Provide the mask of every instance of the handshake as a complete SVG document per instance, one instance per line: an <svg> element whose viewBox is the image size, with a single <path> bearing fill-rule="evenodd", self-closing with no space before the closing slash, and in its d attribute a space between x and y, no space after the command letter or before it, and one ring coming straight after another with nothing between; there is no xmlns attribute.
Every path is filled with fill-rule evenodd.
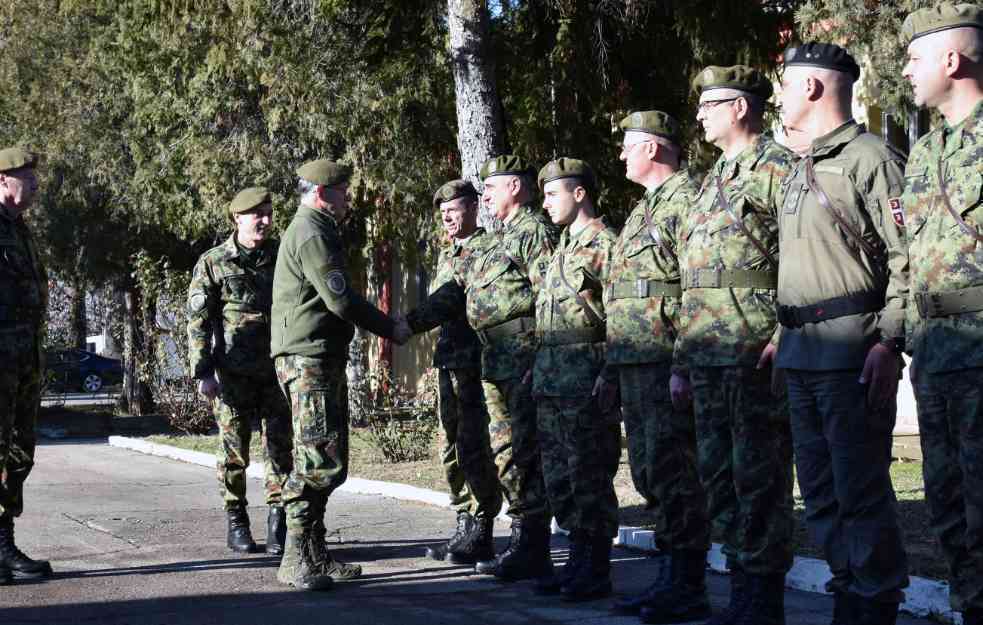
<svg viewBox="0 0 983 625"><path fill-rule="evenodd" d="M409 325L405 315L398 315L393 320L395 324L392 339L394 342L401 346L405 344L413 335L414 333Z"/></svg>

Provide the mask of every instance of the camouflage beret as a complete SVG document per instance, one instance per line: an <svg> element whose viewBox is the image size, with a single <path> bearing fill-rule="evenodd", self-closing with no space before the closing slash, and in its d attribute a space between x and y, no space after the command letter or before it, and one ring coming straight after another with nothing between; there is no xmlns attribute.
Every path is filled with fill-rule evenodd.
<svg viewBox="0 0 983 625"><path fill-rule="evenodd" d="M343 184L349 181L352 171L349 166L331 161L326 159L321 159L308 162L303 165L296 170L296 174L302 179L314 184L324 186L335 186Z"/></svg>
<svg viewBox="0 0 983 625"><path fill-rule="evenodd" d="M540 190L544 189L545 184L555 180L567 178L577 178L592 196L597 190L595 173L587 162L572 158L562 157L548 163L539 171L538 180Z"/></svg>
<svg viewBox="0 0 983 625"><path fill-rule="evenodd" d="M674 142L678 142L679 132L679 123L669 115L661 111L653 110L651 111L637 111L631 113L620 121L619 126L626 131L635 131L642 132L663 137Z"/></svg>
<svg viewBox="0 0 983 625"><path fill-rule="evenodd" d="M792 47L786 50L783 56L784 66L805 66L829 69L849 74L855 82L860 77L860 69L854 58L843 48L835 44L814 42L810 42L796 47Z"/></svg>
<svg viewBox="0 0 983 625"><path fill-rule="evenodd" d="M950 29L964 27L983 28L983 8L972 4L957 4L943 3L934 7L921 9L910 14L904 22L901 31L903 40L910 42L920 37Z"/></svg>
<svg viewBox="0 0 983 625"><path fill-rule="evenodd" d="M505 154L493 158L484 163L479 173L479 177L483 180L491 176L504 175L535 175L535 169L523 159L517 155Z"/></svg>
<svg viewBox="0 0 983 625"><path fill-rule="evenodd" d="M730 89L742 91L767 99L773 94L773 85L760 71L747 66L737 65L732 67L709 66L700 72L693 81L693 88L701 93L717 89Z"/></svg>
<svg viewBox="0 0 983 625"><path fill-rule="evenodd" d="M0 150L0 172L7 172L27 167L33 169L36 165L38 160L37 155L20 148L13 147Z"/></svg>
<svg viewBox="0 0 983 625"><path fill-rule="evenodd" d="M438 208L441 203L448 202L463 197L468 197L477 198L478 194L475 188L469 181L457 179L448 182L442 185L435 193L433 199L434 208Z"/></svg>
<svg viewBox="0 0 983 625"><path fill-rule="evenodd" d="M229 204L229 213L234 214L247 212L265 204L272 203L272 197L268 189L264 187L253 187L241 190Z"/></svg>

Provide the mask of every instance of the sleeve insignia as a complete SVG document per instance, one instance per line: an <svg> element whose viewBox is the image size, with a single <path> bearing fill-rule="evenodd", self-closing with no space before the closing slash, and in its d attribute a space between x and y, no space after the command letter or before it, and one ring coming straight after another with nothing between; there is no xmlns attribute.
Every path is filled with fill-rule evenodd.
<svg viewBox="0 0 983 625"><path fill-rule="evenodd" d="M901 198L889 198L889 205L894 222L899 227L905 227L904 211Z"/></svg>
<svg viewBox="0 0 983 625"><path fill-rule="evenodd" d="M205 309L206 299L205 294L199 292L191 296L188 303L190 312L193 313L200 313Z"/></svg>
<svg viewBox="0 0 983 625"><path fill-rule="evenodd" d="M330 271L326 277L326 284L328 289L332 294L340 296L344 294L347 290L347 282L344 274L340 271Z"/></svg>

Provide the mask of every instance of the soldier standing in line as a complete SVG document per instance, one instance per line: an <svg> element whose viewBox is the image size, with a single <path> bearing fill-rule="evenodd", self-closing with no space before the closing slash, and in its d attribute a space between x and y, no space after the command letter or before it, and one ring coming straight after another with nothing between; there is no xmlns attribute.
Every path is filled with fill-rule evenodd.
<svg viewBox="0 0 983 625"><path fill-rule="evenodd" d="M324 590L332 586L332 578L351 579L361 575L361 566L337 561L325 546L324 516L329 495L346 480L348 471L348 401L345 368L355 324L379 336L403 343L409 338L395 322L355 292L350 284L339 226L348 213L348 181L352 171L346 166L327 160L310 161L298 169L300 207L284 233L276 263L273 291L271 350L280 386L291 407L293 434L293 469L283 487L283 500L288 524L284 552L277 576L278 582L307 590Z"/></svg>
<svg viewBox="0 0 983 625"><path fill-rule="evenodd" d="M0 149L0 303L0 424L0 585L8 584L14 579L42 579L52 576L50 562L30 559L16 547L14 539L14 519L23 512L23 486L32 468L35 448L35 428L41 393L41 377L43 373L42 326L47 310L47 276L39 256L37 246L24 220L23 213L32 205L38 186L35 170L37 156L18 148Z"/></svg>
<svg viewBox="0 0 983 625"><path fill-rule="evenodd" d="M610 285L604 293L607 314L607 371L612 374L610 386L620 390L632 475L636 487L664 519L663 536L670 552L669 567L663 566L654 582L641 594L618 599L613 608L620 613L639 614L643 607L650 622L685 622L711 615L705 584L705 562L710 540L705 497L696 467L696 435L692 408L676 409L672 404L669 385L681 294L679 263L680 231L697 194L697 185L682 164L678 122L662 111L639 111L626 116L620 123L625 132L621 156L629 179L647 190L629 216L611 255Z"/></svg>
<svg viewBox="0 0 983 625"><path fill-rule="evenodd" d="M897 519L897 505L889 471L904 332L904 297L907 281L907 255L896 209L904 183L904 156L851 119L853 85L861 71L849 52L834 44L808 43L785 52L781 99L783 124L789 132L798 133L812 145L783 183L779 230L778 319L782 329L774 365L785 370L798 481L806 505L806 519L813 542L822 548L834 577L826 587L835 594L834 625L893 625L908 582L906 556ZM775 349L769 345L760 364L770 361Z"/></svg>
<svg viewBox="0 0 983 625"><path fill-rule="evenodd" d="M556 229L531 205L534 171L517 155L503 155L486 161L480 173L485 186L482 199L504 223L504 233L491 238L487 247L473 246L468 264L456 272L454 281L445 284L405 318L413 333L425 332L466 312L469 323L476 330L482 345L482 368L483 388L490 420L490 437L499 480L508 501L513 530L508 547L493 559L478 562L475 570L509 581L543 577L551 574L550 543L550 514L544 486L536 422L536 408L525 374L532 366L535 355L534 304L549 259L556 245ZM492 519L488 519L475 531L492 532Z"/></svg>
<svg viewBox="0 0 983 625"><path fill-rule="evenodd" d="M265 490L268 513L266 553L282 554L286 528L281 492L291 467L290 411L277 384L270 352L270 317L273 276L279 242L269 237L273 211L270 192L261 186L242 190L229 204L229 216L235 230L224 243L205 252L195 266L188 294L188 336L191 373L198 382L198 392L209 401L213 401L221 445L217 466L228 522L227 544L234 551L248 553L257 550L249 526L246 479L253 420L261 421L263 443L267 458L265 465Z"/></svg>
<svg viewBox="0 0 983 625"><path fill-rule="evenodd" d="M950 600L953 609L962 613L964 625L983 625L983 372L983 251L981 186L983 161L983 9L976 4L943 4L911 13L901 30L908 45L908 61L902 73L913 84L915 105L938 110L944 123L921 139L912 149L905 173L906 185L901 204L891 206L906 229L909 258L908 347L913 355L911 373L918 410L925 488L933 528L949 566Z"/></svg>
<svg viewBox="0 0 983 625"><path fill-rule="evenodd" d="M703 126L706 140L724 151L707 175L684 226L680 264L684 291L679 316L681 327L674 351L674 370L670 383L674 404L683 405L692 399L695 411L699 472L706 492L710 522L722 540L732 573L730 607L710 623L770 625L784 622L784 578L792 562L792 453L785 402L773 398L770 369L758 367L759 357L776 330L775 303L778 240L777 197L780 184L791 168L792 154L763 132L764 102L772 95L772 84L758 71L745 66L710 67L700 72L693 84L701 93L697 119Z"/></svg>
<svg viewBox="0 0 983 625"><path fill-rule="evenodd" d="M618 503L613 483L620 459L620 427L615 402L600 406L599 390L605 359L605 316L602 297L616 234L596 213L594 201L598 193L595 174L585 161L564 157L546 164L539 173L538 179L544 198L543 206L554 224L563 228L536 301L536 331L538 347L533 370L533 396L537 403L539 435L545 484L550 506L561 528L569 531L570 553L561 574L537 582L540 592L560 592L565 601L583 601L605 596L611 593L610 560L612 541L618 530Z"/></svg>
<svg viewBox="0 0 983 625"><path fill-rule="evenodd" d="M451 497L451 504L457 511L457 531L448 541L428 548L426 552L431 559L459 564L472 564L495 557L492 531L477 531L489 527L501 508L502 496L490 447L489 420L481 384L481 344L463 312L457 318L441 325L432 363L438 369L438 409L445 437L442 457ZM453 180L442 185L434 194L434 208L440 210L443 227L452 243L441 252L432 286L432 292L454 279L456 266L469 262L472 244L490 238L477 224L478 193L469 181Z"/></svg>

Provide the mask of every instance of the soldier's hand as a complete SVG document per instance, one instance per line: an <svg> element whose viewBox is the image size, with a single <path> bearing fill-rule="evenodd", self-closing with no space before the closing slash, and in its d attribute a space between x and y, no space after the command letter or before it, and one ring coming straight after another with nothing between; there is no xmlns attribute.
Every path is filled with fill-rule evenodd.
<svg viewBox="0 0 983 625"><path fill-rule="evenodd" d="M403 345L413 336L413 332L409 325L405 316L400 315L395 320L395 325L393 339L398 345Z"/></svg>
<svg viewBox="0 0 983 625"><path fill-rule="evenodd" d="M532 384L533 371L530 367L524 374L520 383L525 386Z"/></svg>
<svg viewBox="0 0 983 625"><path fill-rule="evenodd" d="M878 342L868 352L860 379L858 380L860 384L869 384L867 399L868 405L875 408L881 408L896 396L900 369L900 360L897 354L888 347Z"/></svg>
<svg viewBox="0 0 983 625"><path fill-rule="evenodd" d="M599 375L596 380L592 392L592 396L597 398L597 405L602 414L606 414L612 411L617 404L619 392L619 385L616 383L612 383L605 380L604 377Z"/></svg>
<svg viewBox="0 0 983 625"><path fill-rule="evenodd" d="M220 386L214 375L201 379L198 382L197 390L200 395L208 400L212 400L220 393Z"/></svg>
<svg viewBox="0 0 983 625"><path fill-rule="evenodd" d="M686 377L673 373L670 379L670 393L673 406L678 410L685 410L691 405L693 400L690 380Z"/></svg>
<svg viewBox="0 0 983 625"><path fill-rule="evenodd" d="M772 364L774 360L777 349L775 345L769 342L762 351L756 366L757 369L762 369Z"/></svg>

